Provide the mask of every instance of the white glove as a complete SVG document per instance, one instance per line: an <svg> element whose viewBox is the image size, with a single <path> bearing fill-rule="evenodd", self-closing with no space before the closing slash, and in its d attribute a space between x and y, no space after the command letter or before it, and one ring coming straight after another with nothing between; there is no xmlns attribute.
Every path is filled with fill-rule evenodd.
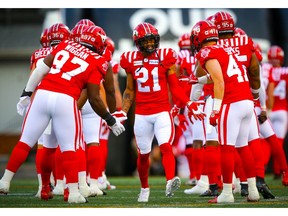
<svg viewBox="0 0 288 216"><path fill-rule="evenodd" d="M114 135L118 136L125 131L125 128L121 123L119 119L114 117L116 121L116 122L113 126L109 126L109 127L112 131L114 134Z"/></svg>
<svg viewBox="0 0 288 216"><path fill-rule="evenodd" d="M120 111L115 111L114 113L110 114L121 122L125 121L127 118L127 114L122 110Z"/></svg>
<svg viewBox="0 0 288 216"><path fill-rule="evenodd" d="M23 115L27 108L30 104L30 97L28 96L22 96L24 97L20 97L20 99L18 103L17 104L17 113L22 116L23 116Z"/></svg>

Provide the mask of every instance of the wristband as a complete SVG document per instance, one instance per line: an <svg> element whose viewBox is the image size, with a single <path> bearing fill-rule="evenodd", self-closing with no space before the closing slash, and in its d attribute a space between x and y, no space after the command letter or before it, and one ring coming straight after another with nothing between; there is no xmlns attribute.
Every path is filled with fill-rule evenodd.
<svg viewBox="0 0 288 216"><path fill-rule="evenodd" d="M107 123L109 126L113 126L116 122L116 120L108 111L104 116L104 118L103 118Z"/></svg>
<svg viewBox="0 0 288 216"><path fill-rule="evenodd" d="M251 87L251 92L254 94L256 94L260 92L260 88L258 89L252 89Z"/></svg>
<svg viewBox="0 0 288 216"><path fill-rule="evenodd" d="M213 109L213 110L220 111L222 103L222 100L217 98L214 98Z"/></svg>
<svg viewBox="0 0 288 216"><path fill-rule="evenodd" d="M205 76L198 77L197 80L198 78L198 83L203 84L207 84L208 80L208 78L205 74Z"/></svg>
<svg viewBox="0 0 288 216"><path fill-rule="evenodd" d="M25 91L25 88L24 88L22 93L20 97L28 96L31 97L31 96L33 93L34 92L28 91L29 92Z"/></svg>

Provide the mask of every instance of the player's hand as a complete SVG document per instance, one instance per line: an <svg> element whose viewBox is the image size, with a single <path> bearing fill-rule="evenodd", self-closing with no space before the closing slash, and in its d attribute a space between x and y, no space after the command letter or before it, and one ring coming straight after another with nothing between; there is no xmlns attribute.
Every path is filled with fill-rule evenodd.
<svg viewBox="0 0 288 216"><path fill-rule="evenodd" d="M260 124L263 124L267 119L268 118L267 115L266 111L264 111L262 110L260 114L258 116L258 120Z"/></svg>
<svg viewBox="0 0 288 216"><path fill-rule="evenodd" d="M112 131L114 134L114 135L118 136L125 131L125 128L121 123L119 119L114 117L116 121L117 122L113 125L108 127L112 130Z"/></svg>
<svg viewBox="0 0 288 216"><path fill-rule="evenodd" d="M23 116L23 115L27 108L30 104L30 97L28 96L22 96L17 104L17 113L22 116Z"/></svg>
<svg viewBox="0 0 288 216"><path fill-rule="evenodd" d="M205 103L204 101L197 101L191 102L193 101L188 101L186 105L188 109L188 115L191 122L193 125L193 121L192 118L193 116L195 120L200 120L200 121L204 120L204 119L206 115L198 106L202 104L206 104Z"/></svg>
<svg viewBox="0 0 288 216"><path fill-rule="evenodd" d="M209 121L211 125L215 127L218 123L218 118L219 120L220 115L219 111L213 110L210 116Z"/></svg>
<svg viewBox="0 0 288 216"><path fill-rule="evenodd" d="M195 84L199 83L198 78L194 76L190 76L189 79L188 83L192 85Z"/></svg>
<svg viewBox="0 0 288 216"><path fill-rule="evenodd" d="M178 105L174 105L170 111L170 113L172 117L173 118L177 116L180 112L180 108L178 107L176 106Z"/></svg>
<svg viewBox="0 0 288 216"><path fill-rule="evenodd" d="M125 122L123 121L127 120L127 114L122 110L118 111L116 111L113 113L111 115L116 118L121 122Z"/></svg>

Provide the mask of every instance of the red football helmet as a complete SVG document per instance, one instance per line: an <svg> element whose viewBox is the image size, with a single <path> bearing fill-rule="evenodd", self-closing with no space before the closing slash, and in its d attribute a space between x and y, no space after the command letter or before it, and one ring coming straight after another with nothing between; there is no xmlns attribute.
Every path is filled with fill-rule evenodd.
<svg viewBox="0 0 288 216"><path fill-rule="evenodd" d="M48 41L49 28L45 28L41 34L40 39L40 44L41 44L43 48L49 47L49 39Z"/></svg>
<svg viewBox="0 0 288 216"><path fill-rule="evenodd" d="M136 46L140 52L148 54L148 55L156 51L157 48L159 47L160 37L158 33L158 31L152 24L145 22L136 26L133 32L133 41L134 41ZM154 39L154 44L153 48L146 47L146 41L151 39Z"/></svg>
<svg viewBox="0 0 288 216"><path fill-rule="evenodd" d="M115 50L115 46L114 42L111 38L107 36L105 43L107 49L113 54Z"/></svg>
<svg viewBox="0 0 288 216"><path fill-rule="evenodd" d="M262 54L262 50L259 44L255 42L254 41L253 45L255 49L255 54L259 62L262 62L263 58Z"/></svg>
<svg viewBox="0 0 288 216"><path fill-rule="evenodd" d="M275 66L282 66L284 62L284 53L283 49L280 46L274 45L270 47L267 53L268 57L268 61Z"/></svg>
<svg viewBox="0 0 288 216"><path fill-rule="evenodd" d="M234 32L234 36L236 36L247 35L245 31L241 28L237 27L235 27Z"/></svg>
<svg viewBox="0 0 288 216"><path fill-rule="evenodd" d="M103 52L105 48L106 34L104 30L101 27L97 26L90 26L84 30L80 38L80 43L95 52L101 55L102 55Z"/></svg>
<svg viewBox="0 0 288 216"><path fill-rule="evenodd" d="M62 23L58 23L53 25L49 28L49 30L48 39L50 43L51 46L59 44L61 41L68 40L70 39L70 35L71 33L69 27Z"/></svg>
<svg viewBox="0 0 288 216"><path fill-rule="evenodd" d="M214 16L214 22L218 30L219 34L223 34L230 33L234 34L234 29L235 27L234 20L231 14L227 13L229 12L219 11L221 12L217 12Z"/></svg>
<svg viewBox="0 0 288 216"><path fill-rule="evenodd" d="M82 33L85 29L89 27L89 26L82 24L78 24L80 25L76 25L71 31L71 35L70 37L72 41L73 39L73 41L78 43L80 42L80 38Z"/></svg>
<svg viewBox="0 0 288 216"><path fill-rule="evenodd" d="M185 49L189 49L190 51L191 47L190 34L188 33L187 33L183 34L183 35L179 37L178 44L178 45L180 49L181 50Z"/></svg>
<svg viewBox="0 0 288 216"><path fill-rule="evenodd" d="M214 15L212 15L206 18L207 21L212 21L214 24L215 19Z"/></svg>
<svg viewBox="0 0 288 216"><path fill-rule="evenodd" d="M82 19L78 21L75 25L75 26L80 25L95 26L96 26L94 22L93 22L89 19Z"/></svg>
<svg viewBox="0 0 288 216"><path fill-rule="evenodd" d="M217 28L214 23L210 21L204 20L205 21L200 21L195 24L192 29L191 34L191 50L193 55L200 50L201 47L203 42L212 41L218 41L218 32Z"/></svg>

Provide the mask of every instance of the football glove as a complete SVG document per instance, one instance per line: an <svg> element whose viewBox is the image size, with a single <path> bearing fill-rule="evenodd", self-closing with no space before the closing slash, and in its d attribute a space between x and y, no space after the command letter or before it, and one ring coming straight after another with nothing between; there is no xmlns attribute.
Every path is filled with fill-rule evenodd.
<svg viewBox="0 0 288 216"><path fill-rule="evenodd" d="M127 114L122 110L118 111L116 111L113 113L111 115L118 119L120 122L125 122L123 121L127 120Z"/></svg>
<svg viewBox="0 0 288 216"><path fill-rule="evenodd" d="M21 96L19 102L17 104L17 113L22 116L23 116L24 113L30 104L30 96Z"/></svg>
<svg viewBox="0 0 288 216"><path fill-rule="evenodd" d="M218 118L219 120L220 115L219 111L215 110L213 110L210 116L209 121L211 125L215 127L218 123Z"/></svg>
<svg viewBox="0 0 288 216"><path fill-rule="evenodd" d="M119 119L114 117L116 121L117 122L113 125L108 127L112 130L112 131L114 134L114 135L118 136L125 131L125 128L121 123Z"/></svg>
<svg viewBox="0 0 288 216"><path fill-rule="evenodd" d="M197 101L191 102L193 101L188 101L186 105L188 109L188 115L191 122L193 124L192 116L193 116L195 120L200 120L200 121L204 120L204 119L206 115L198 106L202 104L206 104L205 103L204 101Z"/></svg>
<svg viewBox="0 0 288 216"><path fill-rule="evenodd" d="M176 106L178 105L174 105L170 111L170 113L172 117L173 118L177 116L180 112L180 108L178 107Z"/></svg>

